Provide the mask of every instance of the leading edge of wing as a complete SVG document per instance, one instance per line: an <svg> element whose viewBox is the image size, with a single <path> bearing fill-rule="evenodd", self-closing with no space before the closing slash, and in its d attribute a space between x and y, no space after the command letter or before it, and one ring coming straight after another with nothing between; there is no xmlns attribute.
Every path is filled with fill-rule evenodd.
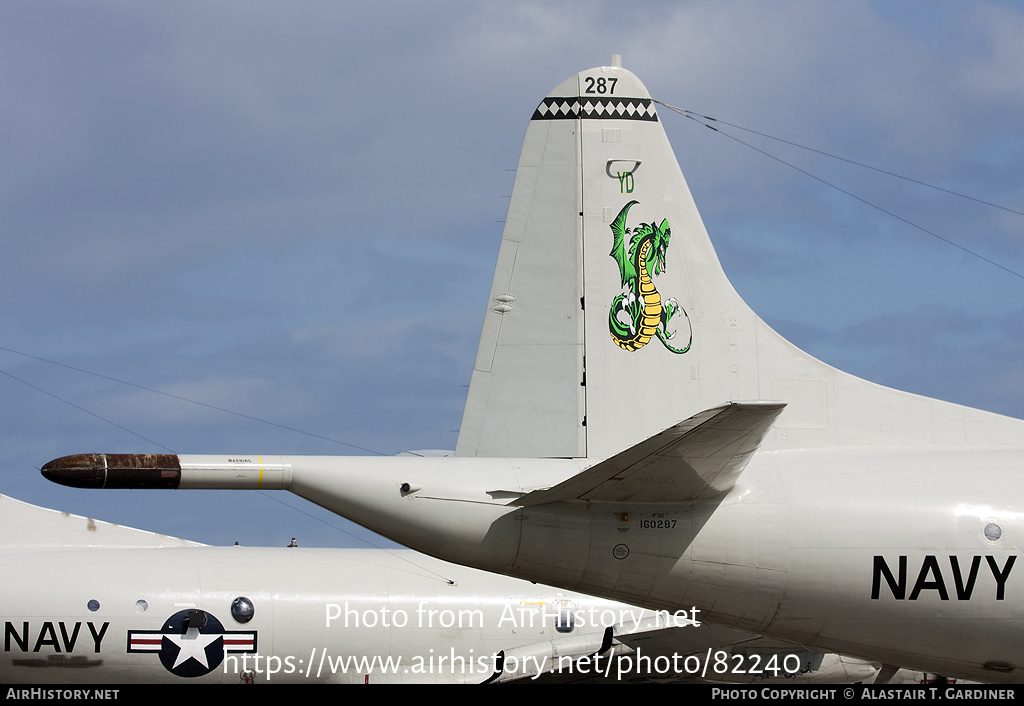
<svg viewBox="0 0 1024 706"><path fill-rule="evenodd" d="M701 412L613 456L550 488L533 491L509 503L518 506L538 505L573 500L596 501L683 502L718 498L728 493L785 406L783 402L733 402Z"/></svg>
<svg viewBox="0 0 1024 706"><path fill-rule="evenodd" d="M14 549L31 551L37 549L57 547L201 547L201 543L116 524L37 506L0 494L0 550Z"/></svg>

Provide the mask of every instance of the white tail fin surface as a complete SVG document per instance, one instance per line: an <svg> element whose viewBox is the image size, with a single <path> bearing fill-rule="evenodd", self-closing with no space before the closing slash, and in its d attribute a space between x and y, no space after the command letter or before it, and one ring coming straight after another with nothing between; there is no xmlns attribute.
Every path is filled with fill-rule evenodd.
<svg viewBox="0 0 1024 706"><path fill-rule="evenodd" d="M738 296L722 269L646 88L631 72L616 66L586 70L560 84L533 112L521 154L456 453L463 456L607 458L706 409L734 401L777 401L787 403L763 447L779 448L890 443L1022 443L1024 422L885 388L838 371L799 350L764 324Z"/></svg>

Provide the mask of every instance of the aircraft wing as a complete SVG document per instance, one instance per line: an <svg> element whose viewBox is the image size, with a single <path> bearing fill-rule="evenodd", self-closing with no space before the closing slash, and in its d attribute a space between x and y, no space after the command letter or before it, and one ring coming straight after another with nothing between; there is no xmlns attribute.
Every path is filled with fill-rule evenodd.
<svg viewBox="0 0 1024 706"><path fill-rule="evenodd" d="M717 498L728 492L785 406L782 402L731 403L704 411L599 463L551 488L533 491L510 503L519 506L537 505L577 499L591 501L635 501L682 502Z"/></svg>
<svg viewBox="0 0 1024 706"><path fill-rule="evenodd" d="M32 505L0 494L0 548L11 547L26 548L86 546L127 547L199 547L200 543L128 527Z"/></svg>

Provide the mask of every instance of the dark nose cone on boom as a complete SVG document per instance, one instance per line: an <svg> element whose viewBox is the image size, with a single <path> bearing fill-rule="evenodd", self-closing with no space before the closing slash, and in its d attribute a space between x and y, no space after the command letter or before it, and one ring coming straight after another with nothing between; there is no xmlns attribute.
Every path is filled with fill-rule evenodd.
<svg viewBox="0 0 1024 706"><path fill-rule="evenodd" d="M171 454L78 454L55 459L45 464L41 470L42 475L50 481L67 486L81 488L133 489L173 489L178 487L181 477L180 462L177 455Z"/></svg>

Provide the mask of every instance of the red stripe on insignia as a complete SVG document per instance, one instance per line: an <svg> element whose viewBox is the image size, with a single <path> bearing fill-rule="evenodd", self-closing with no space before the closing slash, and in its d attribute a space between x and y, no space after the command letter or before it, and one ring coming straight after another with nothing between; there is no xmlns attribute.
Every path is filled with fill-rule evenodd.
<svg viewBox="0 0 1024 706"><path fill-rule="evenodd" d="M223 643L224 647L252 649L255 638L253 635L243 636L236 636L230 637L226 635L223 638Z"/></svg>

